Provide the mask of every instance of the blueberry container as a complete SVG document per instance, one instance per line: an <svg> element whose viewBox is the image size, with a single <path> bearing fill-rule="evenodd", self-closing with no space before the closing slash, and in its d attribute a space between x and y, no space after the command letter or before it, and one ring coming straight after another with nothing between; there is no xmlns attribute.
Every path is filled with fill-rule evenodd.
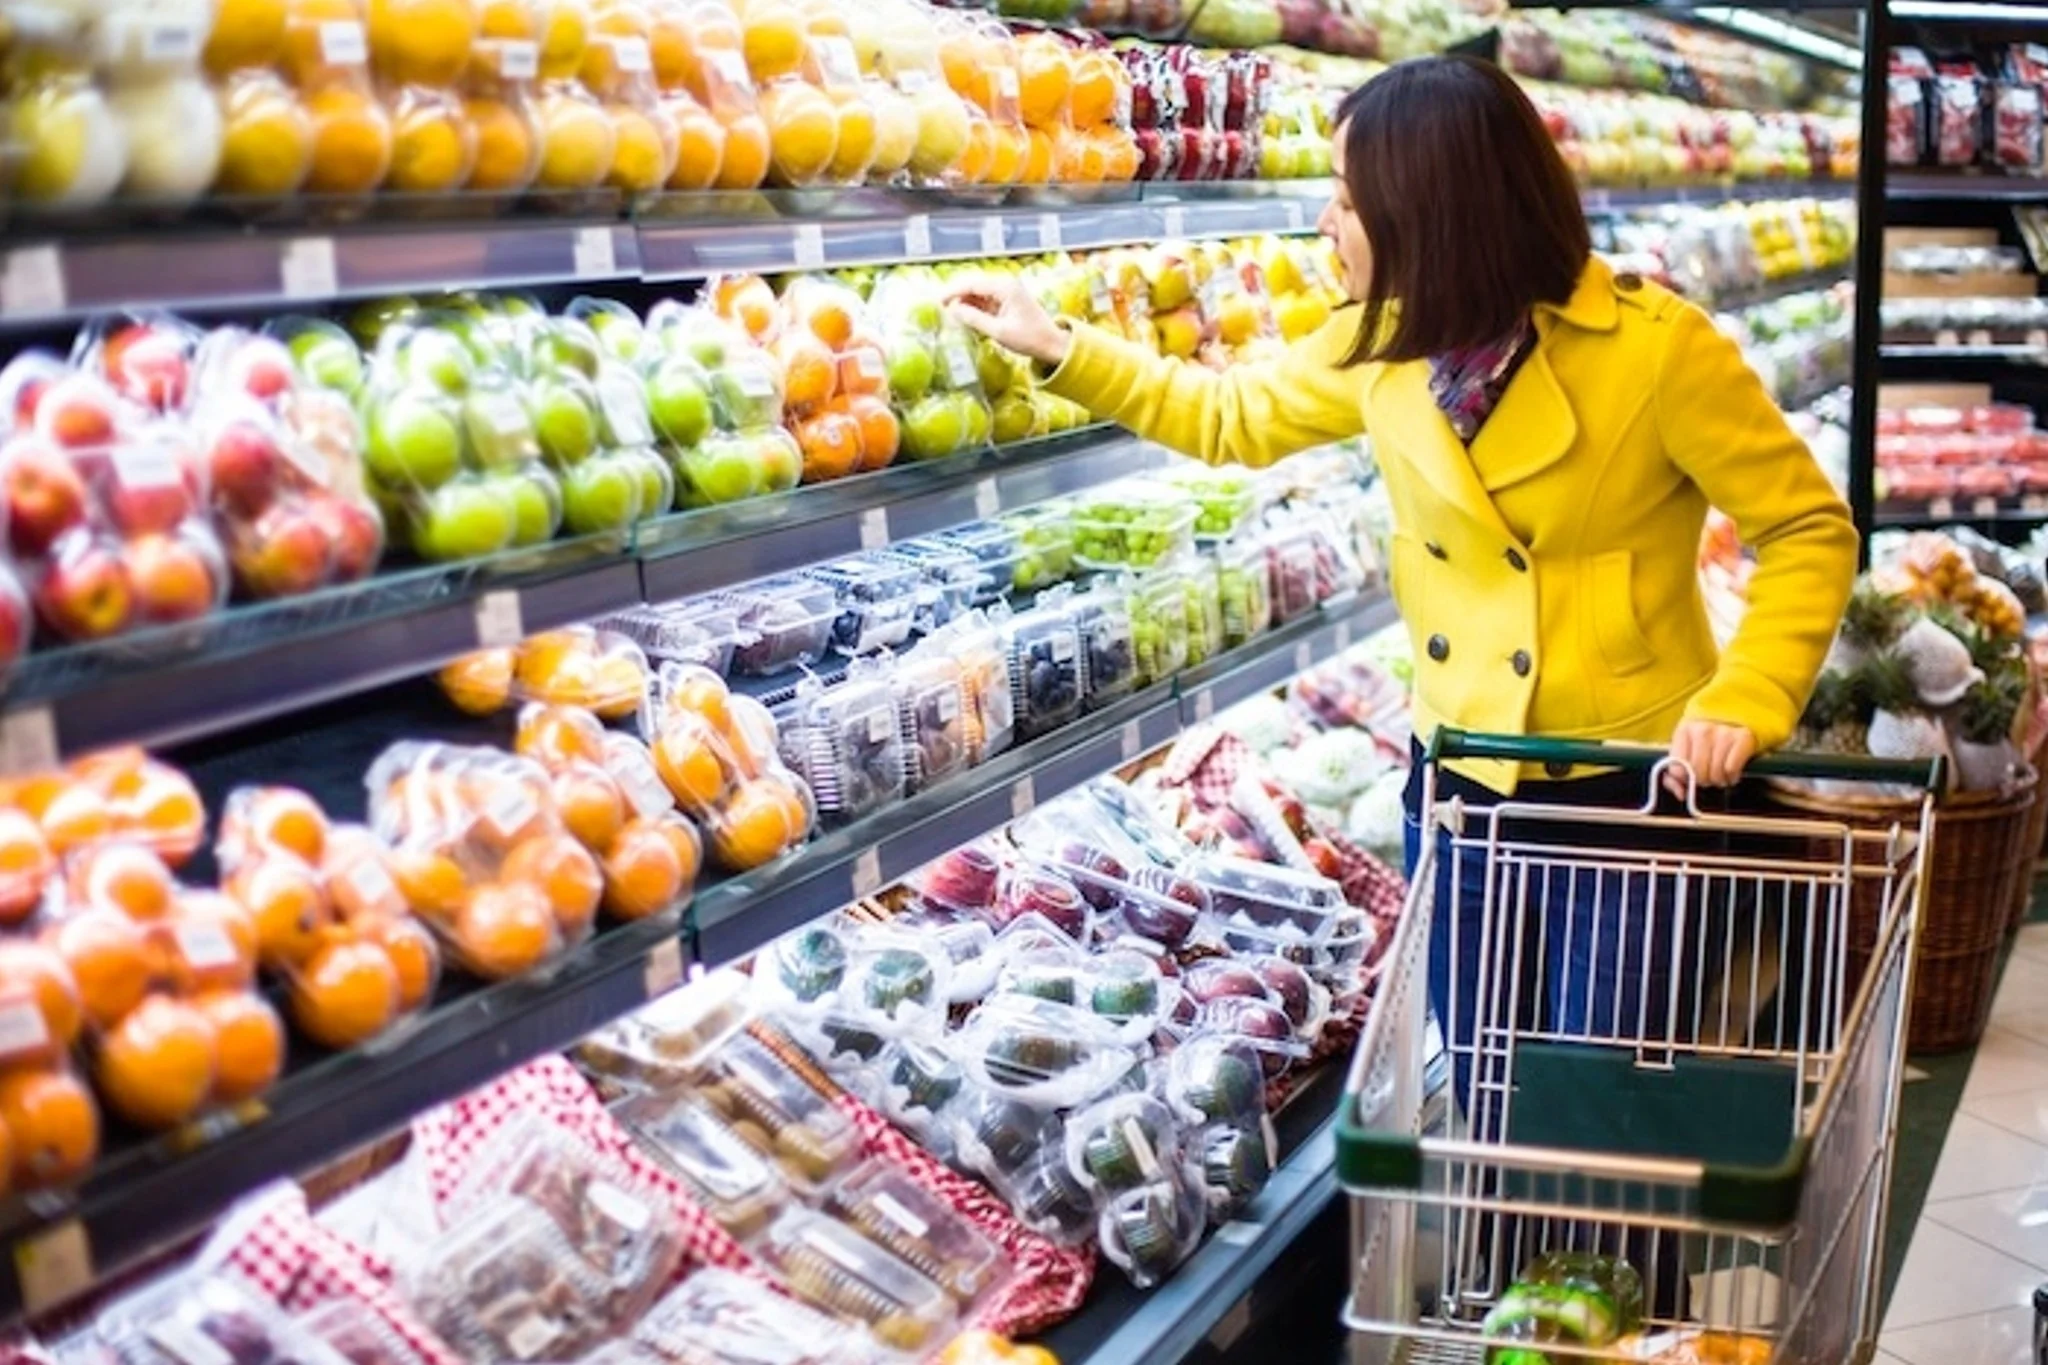
<svg viewBox="0 0 2048 1365"><path fill-rule="evenodd" d="M1073 720L1080 713L1083 694L1083 665L1079 634L1065 610L1038 608L1009 619L1002 629L1017 734L1027 738L1048 732Z"/></svg>
<svg viewBox="0 0 2048 1365"><path fill-rule="evenodd" d="M744 634L732 652L730 667L734 674L759 677L818 664L830 646L841 610L832 587L797 575L785 575L749 583L717 597L718 605L732 609Z"/></svg>
<svg viewBox="0 0 2048 1365"><path fill-rule="evenodd" d="M805 576L831 589L839 609L832 631L833 644L850 654L864 654L901 645L910 637L917 620L922 577L918 567L878 552L805 570Z"/></svg>
<svg viewBox="0 0 2048 1365"><path fill-rule="evenodd" d="M941 532L937 538L944 543L955 546L972 554L981 566L986 576L977 596L977 605L987 605L1005 596L1016 582L1018 569L1025 556L1019 533L1008 524L997 521L979 521Z"/></svg>

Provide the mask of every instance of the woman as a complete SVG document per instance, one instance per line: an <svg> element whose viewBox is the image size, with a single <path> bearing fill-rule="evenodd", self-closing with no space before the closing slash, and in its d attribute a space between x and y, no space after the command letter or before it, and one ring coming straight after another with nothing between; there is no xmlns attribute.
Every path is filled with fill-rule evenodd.
<svg viewBox="0 0 2048 1365"><path fill-rule="evenodd" d="M950 306L959 321L1047 367L1046 387L1148 437L1212 463L1263 465L1302 448L1368 434L1393 506L1392 590L1416 647L1416 734L1438 727L1662 744L1707 787L1734 783L1750 757L1789 738L1833 635L1855 571L1857 538L1846 508L1735 347L1697 307L1593 257L1577 190L1533 106L1500 69L1468 58L1438 57L1398 63L1340 105L1333 158L1338 187L1318 226L1334 244L1352 303L1276 359L1215 373L1160 357L1093 328L1054 321L1016 280L974 282ZM1580 914L1546 940L1550 1028L1580 1037L1630 1027L1671 953L1628 916ZM1469 1062L1476 1000L1502 994L1480 980L1481 887L1440 858L1430 994L1461 1063ZM1470 761L1441 778L1438 795L1610 805L1644 796L1614 776ZM1717 652L1699 590L1695 553L1709 503L1727 512L1757 556L1747 613L1727 649ZM1410 787L1410 870L1417 856L1419 782ZM1568 886L1562 901L1581 905L1588 888Z"/></svg>

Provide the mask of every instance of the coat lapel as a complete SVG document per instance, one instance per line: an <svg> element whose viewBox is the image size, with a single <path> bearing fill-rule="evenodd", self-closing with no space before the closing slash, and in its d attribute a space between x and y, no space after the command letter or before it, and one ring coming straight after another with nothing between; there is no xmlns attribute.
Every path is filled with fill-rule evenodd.
<svg viewBox="0 0 2048 1365"><path fill-rule="evenodd" d="M1379 370L1369 395L1367 423L1376 451L1384 449L1411 468L1424 484L1500 536L1513 539L1479 478L1471 456L1439 409L1429 386L1428 361L1390 363Z"/></svg>
<svg viewBox="0 0 2048 1365"><path fill-rule="evenodd" d="M1538 339L1472 443L1469 458L1489 494L1533 476L1563 458L1578 435L1578 422L1546 354L1548 342L1540 323Z"/></svg>

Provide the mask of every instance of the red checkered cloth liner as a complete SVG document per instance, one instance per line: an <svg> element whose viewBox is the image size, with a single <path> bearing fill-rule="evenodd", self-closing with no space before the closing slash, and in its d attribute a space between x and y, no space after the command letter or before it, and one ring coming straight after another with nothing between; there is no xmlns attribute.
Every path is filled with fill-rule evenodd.
<svg viewBox="0 0 2048 1365"><path fill-rule="evenodd" d="M564 1129L599 1153L624 1165L644 1188L656 1192L672 1206L683 1228L684 1257L676 1278L699 1266L719 1266L767 1279L755 1262L699 1204L680 1181L646 1153L613 1118L592 1088L565 1058L550 1053L417 1120L413 1129L414 1152L425 1161L429 1187L438 1204L454 1196L483 1146L512 1119L537 1117Z"/></svg>
<svg viewBox="0 0 2048 1365"><path fill-rule="evenodd" d="M858 1099L841 1092L833 1102L851 1118L860 1134L865 1154L907 1174L919 1184L939 1196L1001 1246L1010 1259L1014 1273L1009 1283L979 1303L970 1324L1012 1337L1024 1336L1067 1318L1079 1309L1095 1276L1096 1260L1093 1244L1066 1249L1022 1226L1003 1201L985 1186L952 1170L893 1126L886 1117Z"/></svg>
<svg viewBox="0 0 2048 1365"><path fill-rule="evenodd" d="M463 1358L420 1321L390 1283L390 1268L363 1248L314 1221L298 1188L285 1185L263 1196L268 1206L241 1228L232 1246L224 1249L223 1266L254 1291L295 1316L337 1300L349 1301L364 1309L426 1365L463 1365Z"/></svg>

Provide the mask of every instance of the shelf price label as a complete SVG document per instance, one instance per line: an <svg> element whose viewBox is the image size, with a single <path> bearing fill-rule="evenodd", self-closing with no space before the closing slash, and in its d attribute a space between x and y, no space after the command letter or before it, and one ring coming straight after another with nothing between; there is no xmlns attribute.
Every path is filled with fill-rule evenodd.
<svg viewBox="0 0 2048 1365"><path fill-rule="evenodd" d="M645 998L651 1000L665 994L681 985L685 974L685 965L681 942L678 935L664 938L651 949L644 968Z"/></svg>
<svg viewBox="0 0 2048 1365"><path fill-rule="evenodd" d="M572 268L577 279L586 279L610 277L618 274L614 236L610 226L599 225L578 228L572 243Z"/></svg>
<svg viewBox="0 0 2048 1365"><path fill-rule="evenodd" d="M96 1279L88 1234L81 1220L72 1218L17 1241L14 1247L15 1272L23 1311L33 1316L77 1296L90 1288Z"/></svg>
<svg viewBox="0 0 2048 1365"><path fill-rule="evenodd" d="M1059 214L1051 212L1038 215L1038 232L1041 250L1054 251L1062 248L1062 226Z"/></svg>
<svg viewBox="0 0 2048 1365"><path fill-rule="evenodd" d="M1937 519L1948 519L1954 515L1954 503L1948 498L1942 497L1931 500L1928 506L1928 513L1930 517Z"/></svg>
<svg viewBox="0 0 2048 1365"><path fill-rule="evenodd" d="M1215 707L1213 690L1205 689L1194 695L1193 707L1197 724L1206 723L1212 718Z"/></svg>
<svg viewBox="0 0 2048 1365"><path fill-rule="evenodd" d="M286 299L330 298L339 291L337 255L334 240L328 237L296 238L284 244L280 257L281 292Z"/></svg>
<svg viewBox="0 0 2048 1365"><path fill-rule="evenodd" d="M861 550L871 550L882 548L889 543L890 535L886 506L864 510L859 517L859 540Z"/></svg>
<svg viewBox="0 0 2048 1365"><path fill-rule="evenodd" d="M1287 199L1284 205L1284 214L1287 231L1298 232L1304 227L1306 215L1304 205L1297 199Z"/></svg>
<svg viewBox="0 0 2048 1365"><path fill-rule="evenodd" d="M57 766L59 755L58 737L53 714L47 705L35 705L11 712L0 718L0 776L14 776L46 771Z"/></svg>
<svg viewBox="0 0 2048 1365"><path fill-rule="evenodd" d="M928 259L933 253L930 216L925 214L913 214L905 220L903 232L905 256L912 259Z"/></svg>
<svg viewBox="0 0 2048 1365"><path fill-rule="evenodd" d="M4 267L0 267L0 317L32 316L63 312L68 304L60 247L52 243L13 249L6 253Z"/></svg>
<svg viewBox="0 0 2048 1365"><path fill-rule="evenodd" d="M1169 205L1163 209L1163 236L1168 240L1184 238L1186 232L1186 220L1184 207L1178 205Z"/></svg>
<svg viewBox="0 0 2048 1365"><path fill-rule="evenodd" d="M1352 641L1352 627L1350 621L1343 621L1338 623L1335 630L1336 646L1336 651L1340 653L1350 648Z"/></svg>
<svg viewBox="0 0 2048 1365"><path fill-rule="evenodd" d="M825 246L822 225L814 223L805 223L795 226L793 238L793 257L795 266L801 270L813 270L823 268L826 262Z"/></svg>
<svg viewBox="0 0 2048 1365"><path fill-rule="evenodd" d="M978 519L987 519L997 515L1001 507L1001 497L997 480L992 477L986 477L977 481L974 490L974 502L975 514Z"/></svg>
<svg viewBox="0 0 2048 1365"><path fill-rule="evenodd" d="M515 647L525 636L520 598L516 590L505 589L487 592L479 599L476 609L477 647L486 649Z"/></svg>
<svg viewBox="0 0 2048 1365"><path fill-rule="evenodd" d="M1142 731L1138 721L1132 720L1122 725L1120 735L1120 753L1122 761L1127 763L1137 758L1142 750Z"/></svg>
<svg viewBox="0 0 2048 1365"><path fill-rule="evenodd" d="M1996 515L1998 511L1998 502L1996 498L1982 495L1974 500L1972 506L1972 515L1978 517L1991 517Z"/></svg>
<svg viewBox="0 0 2048 1365"><path fill-rule="evenodd" d="M1032 776L1027 773L1013 783L1010 790L1010 810L1012 819L1020 819L1027 815L1035 808L1036 802L1035 784Z"/></svg>
<svg viewBox="0 0 2048 1365"><path fill-rule="evenodd" d="M1308 670L1313 664L1313 651L1309 641L1304 640L1297 643L1294 648L1293 657L1294 669L1298 673Z"/></svg>
<svg viewBox="0 0 2048 1365"><path fill-rule="evenodd" d="M880 891L882 880L878 848L870 847L863 850L855 859L851 872L851 890L854 899L864 899Z"/></svg>
<svg viewBox="0 0 2048 1365"><path fill-rule="evenodd" d="M1001 254L1006 250L1006 231L1002 218L989 214L982 219L980 229L980 246L983 253L992 255Z"/></svg>

